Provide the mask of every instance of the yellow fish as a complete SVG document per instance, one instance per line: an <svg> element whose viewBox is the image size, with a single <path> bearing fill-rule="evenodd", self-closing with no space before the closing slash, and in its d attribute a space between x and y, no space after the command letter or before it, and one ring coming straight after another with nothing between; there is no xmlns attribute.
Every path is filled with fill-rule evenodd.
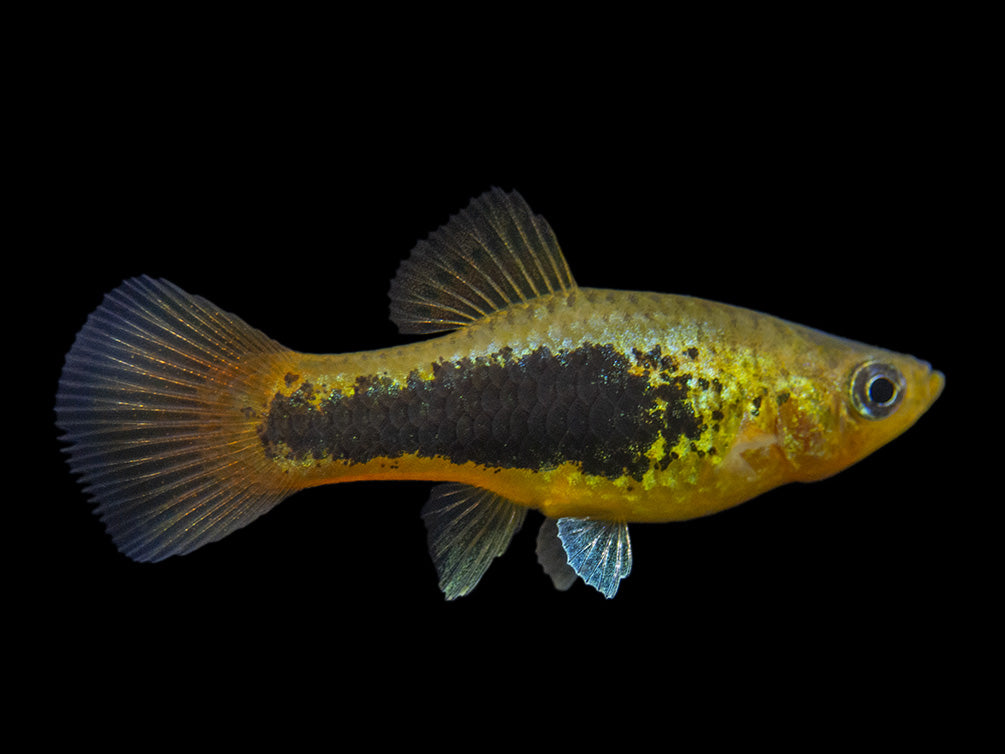
<svg viewBox="0 0 1005 754"><path fill-rule="evenodd" d="M57 425L64 431L69 459L119 550L135 560L152 561L190 552L249 523L297 490L321 484L372 479L437 480L422 513L441 590L449 600L472 590L494 558L502 554L531 507L545 514L537 543L538 559L559 589L579 578L611 598L632 566L628 523L684 520L720 511L788 482L819 480L850 466L909 428L941 394L944 377L922 361L725 304L676 295L583 288L576 284L550 226L517 195L493 188L416 246L391 283L391 317L403 333L449 333L409 345L357 353L318 355L293 352L237 318L163 280L133 278L111 292L88 319L67 356L57 395Z"/></svg>

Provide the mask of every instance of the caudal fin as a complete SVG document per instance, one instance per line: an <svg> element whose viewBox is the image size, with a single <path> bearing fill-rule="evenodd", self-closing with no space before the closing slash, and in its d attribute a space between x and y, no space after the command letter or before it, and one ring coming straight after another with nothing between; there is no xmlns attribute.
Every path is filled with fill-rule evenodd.
<svg viewBox="0 0 1005 754"><path fill-rule="evenodd" d="M236 317L221 311L204 299L190 295L168 282L144 277L125 281L91 314L67 355L56 397L57 426L64 431L71 470L77 474L119 550L135 560L153 561L188 552L223 537L265 513L295 489L268 466L256 428L258 414L264 407L263 382L291 352Z"/></svg>

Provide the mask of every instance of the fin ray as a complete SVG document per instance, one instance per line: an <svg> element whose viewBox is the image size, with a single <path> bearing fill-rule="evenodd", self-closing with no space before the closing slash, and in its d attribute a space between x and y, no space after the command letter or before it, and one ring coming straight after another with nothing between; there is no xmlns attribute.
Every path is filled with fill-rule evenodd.
<svg viewBox="0 0 1005 754"><path fill-rule="evenodd" d="M557 521L558 535L566 552L569 565L580 578L610 599L616 594L621 580L630 574L632 563L632 555L627 523L573 518L562 518Z"/></svg>
<svg viewBox="0 0 1005 754"><path fill-rule="evenodd" d="M166 282L145 277L128 280L108 295L83 326L66 358L57 393L57 425L64 433L71 470L80 476L85 489L118 549L135 560L151 561L185 553L223 537L267 511L294 490L267 469L253 423L242 412L242 396L274 359L288 358L286 349L234 316Z"/></svg>
<svg viewBox="0 0 1005 754"><path fill-rule="evenodd" d="M446 483L435 486L421 513L426 526L429 550L439 577L439 585L447 601L466 595L476 586L493 560L505 552L513 536L521 527L526 515L526 509L490 491L461 484Z"/></svg>
<svg viewBox="0 0 1005 754"><path fill-rule="evenodd" d="M408 259L402 263L391 285L391 317L402 333L430 333L456 329L516 303L553 293L572 290L576 285L553 232L545 219L534 214L518 192L507 193L495 188L474 200L444 226L416 245Z"/></svg>

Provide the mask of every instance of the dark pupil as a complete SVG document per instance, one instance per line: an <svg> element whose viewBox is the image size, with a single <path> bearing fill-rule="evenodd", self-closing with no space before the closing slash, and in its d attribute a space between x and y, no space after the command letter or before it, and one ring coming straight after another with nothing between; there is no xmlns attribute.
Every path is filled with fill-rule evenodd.
<svg viewBox="0 0 1005 754"><path fill-rule="evenodd" d="M883 405L891 401L895 395L895 386L889 379L880 376L876 378L869 384L868 391L869 400L873 403Z"/></svg>

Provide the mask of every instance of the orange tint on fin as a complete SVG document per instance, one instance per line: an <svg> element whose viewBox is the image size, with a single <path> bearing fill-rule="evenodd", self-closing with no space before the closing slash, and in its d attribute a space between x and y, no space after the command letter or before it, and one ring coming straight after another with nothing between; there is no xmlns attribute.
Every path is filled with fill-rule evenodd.
<svg viewBox="0 0 1005 754"><path fill-rule="evenodd" d="M751 482L757 479L759 471L769 463L770 458L780 453L777 435L764 429L744 418L741 428L723 461L722 468L742 482Z"/></svg>
<svg viewBox="0 0 1005 754"><path fill-rule="evenodd" d="M57 424L65 433L70 466L78 475L119 550L133 559L149 562L184 553L223 537L260 516L295 490L267 464L256 429L256 401L263 401L262 382L290 352L238 318L220 311L205 299L189 295L169 283L144 277L130 280L106 296L100 307L89 317L66 358L57 393Z"/></svg>

